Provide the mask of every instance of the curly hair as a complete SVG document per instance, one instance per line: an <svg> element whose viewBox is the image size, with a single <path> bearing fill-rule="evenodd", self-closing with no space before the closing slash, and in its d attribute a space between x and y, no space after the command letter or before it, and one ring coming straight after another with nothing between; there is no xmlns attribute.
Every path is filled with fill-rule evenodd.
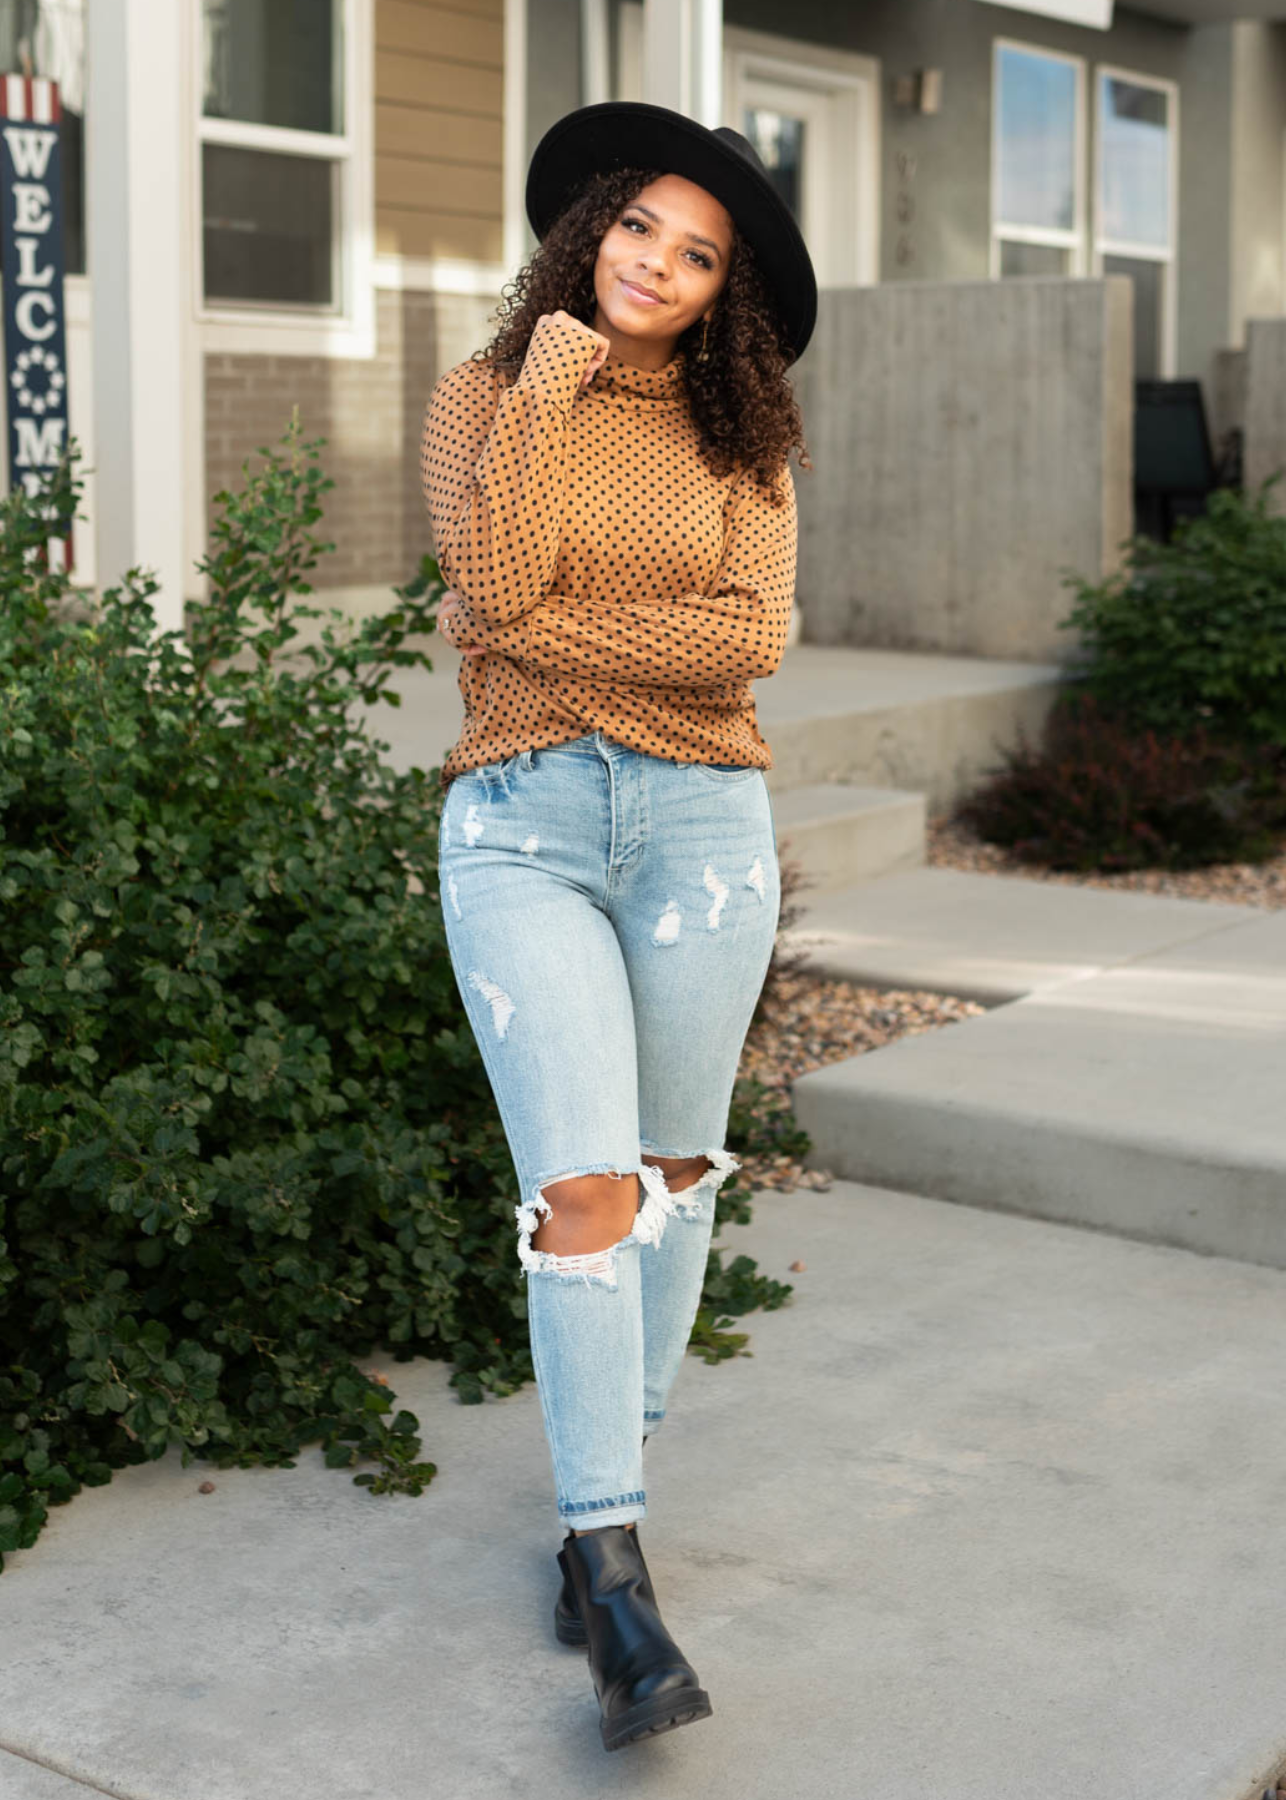
<svg viewBox="0 0 1286 1800"><path fill-rule="evenodd" d="M798 405L788 378L783 327L775 300L752 249L734 226L729 272L709 325L706 361L695 358L705 322L697 321L679 336L675 351L684 353L683 381L704 459L714 475L722 477L741 467L751 467L758 482L782 505L785 499L776 485L791 446L800 448L800 467L811 468ZM540 315L562 310L589 326L597 306L593 276L601 239L630 201L665 171L629 168L591 176L559 215L528 262L502 290L500 322L492 340L469 360L485 360L498 368L509 384L516 380Z"/></svg>

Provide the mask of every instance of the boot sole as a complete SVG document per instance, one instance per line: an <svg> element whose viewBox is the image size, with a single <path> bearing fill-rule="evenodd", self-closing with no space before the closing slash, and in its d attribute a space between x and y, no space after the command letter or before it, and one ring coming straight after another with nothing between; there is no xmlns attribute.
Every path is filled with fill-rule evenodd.
<svg viewBox="0 0 1286 1800"><path fill-rule="evenodd" d="M699 1688L688 1688L653 1701L647 1701L612 1718L600 1720L601 1737L606 1751L616 1750L633 1742L712 1715L712 1709L707 1693Z"/></svg>
<svg viewBox="0 0 1286 1800"><path fill-rule="evenodd" d="M565 1621L561 1618L556 1618L554 1627L557 1640L566 1645L578 1647L583 1649L587 1647L588 1641L586 1629L581 1621Z"/></svg>

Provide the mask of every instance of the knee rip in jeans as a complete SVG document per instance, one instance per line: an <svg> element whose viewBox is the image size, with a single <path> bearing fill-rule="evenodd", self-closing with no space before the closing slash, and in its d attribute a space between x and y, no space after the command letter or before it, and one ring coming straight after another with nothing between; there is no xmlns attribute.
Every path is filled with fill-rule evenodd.
<svg viewBox="0 0 1286 1800"><path fill-rule="evenodd" d="M710 1164L692 1185L671 1193L673 1205L671 1209L687 1220L704 1220L711 1217L716 1195L727 1177L742 1166L740 1162L722 1147L713 1147L697 1154L705 1157ZM668 1158L684 1153L656 1150L649 1144L642 1147L651 1154Z"/></svg>
<svg viewBox="0 0 1286 1800"><path fill-rule="evenodd" d="M643 1200L636 1212L631 1231L621 1240L600 1250L575 1254L561 1254L535 1248L530 1240L539 1226L539 1213L552 1218L553 1206L542 1191L544 1187L581 1176L605 1174L619 1180L625 1175L609 1164L595 1164L542 1178L534 1184L531 1200L514 1208L519 1230L519 1259L526 1272L580 1279L616 1289L616 1257L621 1248L633 1242L658 1244L674 1199L660 1170L645 1164L630 1172L639 1174Z"/></svg>
<svg viewBox="0 0 1286 1800"><path fill-rule="evenodd" d="M519 1260L529 1274L544 1274L617 1288L616 1259L620 1249L635 1243L659 1246L668 1217L677 1211L685 1218L700 1218L706 1198L739 1163L720 1147L703 1153L712 1163L692 1187L672 1192L660 1168L641 1161L636 1170L643 1195L630 1232L616 1243L599 1250L576 1254L560 1254L535 1248L530 1240L540 1224L539 1214L551 1218L554 1208L542 1191L544 1187L581 1176L606 1174L620 1180L622 1172L607 1164L591 1165L542 1178L533 1184L532 1198L514 1209L519 1231Z"/></svg>

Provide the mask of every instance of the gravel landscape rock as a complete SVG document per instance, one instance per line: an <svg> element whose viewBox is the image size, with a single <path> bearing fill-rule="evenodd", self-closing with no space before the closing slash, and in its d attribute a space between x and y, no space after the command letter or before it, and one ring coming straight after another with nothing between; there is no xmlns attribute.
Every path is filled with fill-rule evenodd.
<svg viewBox="0 0 1286 1800"><path fill-rule="evenodd" d="M927 822L927 864L977 873L993 873L1066 884L1081 885L1275 909L1286 907L1286 841L1274 857L1262 863L1232 863L1185 870L1150 869L1110 873L1058 871L1017 859L1004 848L984 841L949 815L941 815Z"/></svg>
<svg viewBox="0 0 1286 1800"><path fill-rule="evenodd" d="M738 1073L755 1077L780 1095L781 1110L789 1112L791 1082L806 1072L888 1044L903 1036L934 1029L983 1013L987 1009L973 1001L935 993L860 986L838 979L795 972L779 976L764 998L761 1018L750 1028ZM754 1186L786 1192L799 1188L829 1190L834 1178L829 1170L806 1169L799 1160L784 1157L745 1157L742 1165Z"/></svg>

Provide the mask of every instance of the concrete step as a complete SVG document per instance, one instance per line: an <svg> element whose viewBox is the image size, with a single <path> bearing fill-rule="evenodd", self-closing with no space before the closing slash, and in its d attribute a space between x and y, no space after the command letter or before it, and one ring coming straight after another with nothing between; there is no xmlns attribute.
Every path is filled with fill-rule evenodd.
<svg viewBox="0 0 1286 1800"><path fill-rule="evenodd" d="M993 1006L1055 983L1079 977L1231 924L1261 918L1259 909L925 867L805 898L800 922L782 935L816 972L852 981L944 991Z"/></svg>
<svg viewBox="0 0 1286 1800"><path fill-rule="evenodd" d="M797 859L809 881L809 894L824 894L895 871L921 866L925 858L926 803L924 794L841 783L808 784L771 794L779 856Z"/></svg>
<svg viewBox="0 0 1286 1800"><path fill-rule="evenodd" d="M767 780L773 792L818 782L847 782L924 792L932 812L945 811L970 791L1023 731L1034 742L1060 686L1058 666L914 652L800 644L788 649L775 676L754 685L757 717L775 760Z"/></svg>
<svg viewBox="0 0 1286 1800"><path fill-rule="evenodd" d="M924 793L933 812L944 810L969 791L1021 729L1035 739L1057 691L1060 675L1058 665L798 642L787 647L775 676L752 685L758 720L775 762L767 777L772 794L820 783L846 783ZM459 734L461 712L458 678L461 656L436 634L415 645L431 656L433 670L396 670L392 685L405 697L402 708L353 709L390 748L390 759L398 768L441 764ZM355 620L393 605L391 589L337 588L319 591L315 601L324 607L337 606ZM322 621L304 623L298 646L319 635Z"/></svg>
<svg viewBox="0 0 1286 1800"><path fill-rule="evenodd" d="M973 1206L1018 1212L1286 1270L1286 914L1171 901L1191 911L1111 916L1113 901L1150 898L1032 884L1046 897L1078 893L1083 904L1104 901L1094 948L1100 958L1115 944L1115 962L1072 969L1077 946L1067 946L1061 978L1035 957L1044 974L1038 989L987 1014L812 1072L793 1083L795 1113L814 1141L808 1162L848 1177ZM965 991L941 945L925 957L902 876L843 897L885 918L898 898L901 941L879 945L879 965L903 982ZM1169 941L1142 948L1148 924ZM998 984L995 963L973 990ZM978 877L994 889L1003 910L1003 882ZM999 965L1008 984L1018 964Z"/></svg>

